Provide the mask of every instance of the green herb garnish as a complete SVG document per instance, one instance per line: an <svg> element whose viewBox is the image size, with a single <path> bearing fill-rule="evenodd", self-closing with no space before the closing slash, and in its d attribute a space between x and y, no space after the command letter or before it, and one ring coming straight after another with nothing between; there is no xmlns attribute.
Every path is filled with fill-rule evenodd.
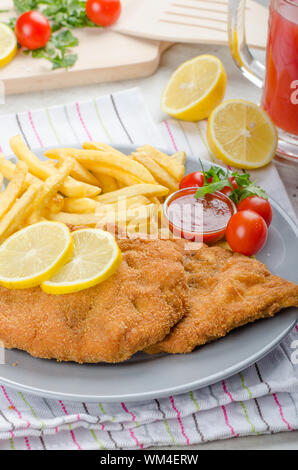
<svg viewBox="0 0 298 470"><path fill-rule="evenodd" d="M14 6L19 15L31 10L37 10L43 13L48 19L51 25L52 33L50 40L44 47L34 50L25 50L24 53L28 54L32 54L32 57L45 59L52 63L52 69L65 68L67 69L76 63L78 55L71 53L70 48L77 46L79 43L79 39L72 34L71 30L75 28L92 27L97 27L99 26L90 21L86 14L85 6L87 2L80 0L14 0ZM17 18L11 18L7 23L10 28L14 30Z"/></svg>
<svg viewBox="0 0 298 470"><path fill-rule="evenodd" d="M230 199L237 205L244 199L249 196L256 195L265 199L268 199L266 192L259 186L255 182L250 179L250 174L246 173L240 174L236 172L231 172L227 169L226 173L223 169L213 166L206 172L202 166L202 171L204 175L205 182L204 186L198 188L195 194L196 198L203 198L206 194L210 194L221 190L225 187L229 187L233 190L229 195ZM230 180L233 177L239 188L234 188ZM212 177L212 183L207 181Z"/></svg>

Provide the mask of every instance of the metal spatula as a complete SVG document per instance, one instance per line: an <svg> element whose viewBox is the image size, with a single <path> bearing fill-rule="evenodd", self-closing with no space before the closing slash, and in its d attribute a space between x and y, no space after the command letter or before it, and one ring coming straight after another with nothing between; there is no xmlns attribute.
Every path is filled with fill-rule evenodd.
<svg viewBox="0 0 298 470"><path fill-rule="evenodd" d="M227 29L227 22L228 0L122 0L123 6L123 12L117 23L113 26L112 30L131 35L146 38L172 42L227 44L228 40ZM253 47L264 48L266 47L268 13L266 8L252 0L248 0L247 5L247 37L249 45Z"/></svg>

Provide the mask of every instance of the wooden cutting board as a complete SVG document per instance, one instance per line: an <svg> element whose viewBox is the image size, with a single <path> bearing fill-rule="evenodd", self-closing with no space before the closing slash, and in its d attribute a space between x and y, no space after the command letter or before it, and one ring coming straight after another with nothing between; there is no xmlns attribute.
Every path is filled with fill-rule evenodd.
<svg viewBox="0 0 298 470"><path fill-rule="evenodd" d="M46 60L36 59L26 55L19 51L16 58L5 67L0 69L0 80L4 82L6 95L11 94L25 93L40 90L68 87L80 85L137 78L148 76L154 73L158 66L162 52L171 45L158 41L126 36L110 30L88 28L75 31L80 43L75 51L79 57L75 66L67 71L63 69L52 71L51 66ZM10 17L15 16L15 12L11 9L10 13L0 14L0 21L5 21ZM1 9L12 5L11 1L1 0Z"/></svg>
<svg viewBox="0 0 298 470"><path fill-rule="evenodd" d="M122 14L118 21L112 28L115 31L133 35L133 36L173 42L224 44L228 43L227 25L228 11L228 0L122 0L123 8ZM268 9L252 0L246 0L246 32L248 44L253 47L266 48L268 15Z"/></svg>
<svg viewBox="0 0 298 470"><path fill-rule="evenodd" d="M148 76L154 73L159 64L161 55L173 42L190 42L227 44L226 21L227 0L123 0L123 12L114 30L89 28L75 31L81 44L75 49L79 57L75 66L67 71L63 69L51 71L51 65L45 60L33 59L19 51L17 57L9 64L0 70L0 79L4 84L6 94L13 94L96 83L137 78ZM267 18L265 9L250 0L254 7L248 11L249 34L251 38L250 43L259 47L265 47L266 25ZM198 22L197 15L215 17L216 30L212 28L209 19L204 28L177 24L182 18L182 23ZM15 16L12 0L0 0L1 9L9 8L10 12L0 14L0 21L5 21L10 17ZM169 6L171 12L176 14L166 14L165 22L158 22L161 10L165 5ZM203 8L201 13L197 11L195 16L189 5ZM186 17L181 17L181 7L188 12ZM152 30L152 21L155 26Z"/></svg>

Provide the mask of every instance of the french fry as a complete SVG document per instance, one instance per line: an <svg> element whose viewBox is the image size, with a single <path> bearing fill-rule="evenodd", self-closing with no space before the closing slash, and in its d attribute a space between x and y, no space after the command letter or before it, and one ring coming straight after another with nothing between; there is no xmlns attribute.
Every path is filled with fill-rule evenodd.
<svg viewBox="0 0 298 470"><path fill-rule="evenodd" d="M127 227L128 234L131 235L135 234L135 233L152 234L152 236L156 235L158 228L158 207L153 204L149 204L151 205L141 207L136 211L136 215L128 222Z"/></svg>
<svg viewBox="0 0 298 470"><path fill-rule="evenodd" d="M96 197L95 200L101 203L112 203L117 202L119 198L123 197L130 198L136 196L143 195L148 197L152 197L156 196L158 197L167 195L169 191L166 187L156 184L137 184L132 186L126 187L113 192L101 195Z"/></svg>
<svg viewBox="0 0 298 470"><path fill-rule="evenodd" d="M15 203L12 207L4 216L0 222L0 242L1 242L15 231L21 226L23 222L28 216L30 212L32 203L42 188L42 184L36 183L29 187L25 192Z"/></svg>
<svg viewBox="0 0 298 470"><path fill-rule="evenodd" d="M94 213L98 204L94 199L88 198L65 198L64 201L63 210L64 212L73 213Z"/></svg>
<svg viewBox="0 0 298 470"><path fill-rule="evenodd" d="M99 185L97 178L93 175L85 168L75 159L73 157L73 167L71 172L71 176L77 180L85 183L97 186ZM63 154L59 154L56 158L59 160L59 164L64 162L66 158L70 158L72 157L67 157ZM43 154L49 158L54 158L51 153L51 151L47 151ZM49 160L50 162L55 161L53 160Z"/></svg>
<svg viewBox="0 0 298 470"><path fill-rule="evenodd" d="M159 206L160 206L161 203L159 199L155 196L154 196L150 198L151 202Z"/></svg>
<svg viewBox="0 0 298 470"><path fill-rule="evenodd" d="M1 154L0 159L0 171L6 179L11 180L13 177L16 168L16 164L15 164L10 160L6 160ZM36 177L30 173L27 173L24 183L24 189L28 188L30 185L38 183L42 183L42 180Z"/></svg>
<svg viewBox="0 0 298 470"><path fill-rule="evenodd" d="M126 224L130 222L134 218L138 216L143 219L149 216L150 211L154 209L153 203L148 205L144 205L136 207L128 207L130 208L123 207L122 211L120 206L119 211L115 207L114 210L106 210L106 213L100 212L96 212L96 216L100 216L99 225L102 226L113 223L117 223Z"/></svg>
<svg viewBox="0 0 298 470"><path fill-rule="evenodd" d="M112 224L119 223L125 224L131 220L131 219L139 214L140 209L139 207L126 210L122 210L118 211L114 208L112 211L110 207L105 208L104 212L102 212L102 206L99 213L91 214L85 214L73 213L61 212L58 214L47 214L51 220L59 221L72 226L104 226L108 224ZM143 206L147 208L146 211L149 211L153 204L147 206Z"/></svg>
<svg viewBox="0 0 298 470"><path fill-rule="evenodd" d="M155 181L150 172L141 164L127 156L95 150L86 150L63 148L65 149L55 149L51 150L51 154L54 158L61 154L75 158L87 168L92 171L101 171L101 167L108 168L106 169L114 168L127 173L141 181L147 183L154 183Z"/></svg>
<svg viewBox="0 0 298 470"><path fill-rule="evenodd" d="M106 193L114 191L118 189L118 184L115 178L112 177L108 175L97 172L96 173L96 178L98 181L98 183L101 188L103 193Z"/></svg>
<svg viewBox="0 0 298 470"><path fill-rule="evenodd" d="M49 160L42 162L43 164L44 165L51 168L57 168L57 161L53 160Z"/></svg>
<svg viewBox="0 0 298 470"><path fill-rule="evenodd" d="M120 156L125 156L124 154L111 146L107 144L93 141L94 142L84 142L82 146L84 148L82 149L94 150L98 150L109 153L112 154L110 153Z"/></svg>
<svg viewBox="0 0 298 470"><path fill-rule="evenodd" d="M58 170L45 165L41 162L27 146L21 137L19 135L10 139L10 144L13 151L19 159L25 162L28 166L31 173L37 177L44 181L49 177L57 172ZM69 197L94 197L100 193L100 188L83 182L79 182L69 176L66 179L61 187L61 192Z"/></svg>
<svg viewBox="0 0 298 470"><path fill-rule="evenodd" d="M0 171L6 179L11 180L13 177L16 166L11 160L5 160L0 154ZM49 202L48 207L51 212L56 213L62 210L63 204L63 196L59 194L56 194L53 199ZM35 184L42 184L42 180L41 180L30 173L27 173L22 191L25 191L30 185Z"/></svg>
<svg viewBox="0 0 298 470"><path fill-rule="evenodd" d="M43 184L42 189L39 195L35 200L33 205L31 209L31 214L28 220L29 224L36 222L41 215L44 209L49 203L53 198L63 184L65 180L69 175L72 169L72 160L70 159L64 161L60 169L48 178Z"/></svg>
<svg viewBox="0 0 298 470"><path fill-rule="evenodd" d="M116 202L110 204L106 204L96 203L96 209L95 213L98 214L104 215L110 212L114 211L118 212L122 212L126 210L133 209L150 204L152 204L150 200L144 196L136 196L131 198L126 198L120 199Z"/></svg>
<svg viewBox="0 0 298 470"><path fill-rule="evenodd" d="M97 174L96 177L98 180L103 193L110 192L118 189L118 185L116 180L112 177L107 175L99 174ZM93 142L87 142L83 143L83 149L95 150L99 150L106 151L110 152L110 153L114 151L118 155L122 156L123 154L109 145L103 143Z"/></svg>
<svg viewBox="0 0 298 470"><path fill-rule="evenodd" d="M63 210L64 203L64 199L62 195L58 193L55 195L54 195L52 199L47 203L46 207L49 211L53 213L57 213Z"/></svg>
<svg viewBox="0 0 298 470"><path fill-rule="evenodd" d="M176 180L165 170L156 163L152 158L148 157L146 153L137 152L132 154L133 159L137 161L146 167L150 172L158 183L163 185L170 189L173 193L174 191L178 190L178 184Z"/></svg>
<svg viewBox="0 0 298 470"><path fill-rule="evenodd" d="M51 220L58 221L66 224L72 226L95 226L100 221L100 217L95 214L85 214L61 212L57 214L54 214L48 213L48 218Z"/></svg>
<svg viewBox="0 0 298 470"><path fill-rule="evenodd" d="M101 176L105 176L112 177L116 180L123 183L125 186L129 186L141 183L143 182L137 178L126 171L111 167L110 168L108 167L98 166L96 170L95 165L92 170L95 176L96 176L99 180Z"/></svg>
<svg viewBox="0 0 298 470"><path fill-rule="evenodd" d="M179 151L174 154L173 154L171 158L173 158L177 161L182 165L185 166L186 162L186 153L183 151Z"/></svg>
<svg viewBox="0 0 298 470"><path fill-rule="evenodd" d="M137 149L137 153L143 153L154 160L157 163L166 171L176 180L180 183L180 181L184 175L185 170L183 165L174 158L174 159L170 156L160 151L149 145L145 145Z"/></svg>
<svg viewBox="0 0 298 470"><path fill-rule="evenodd" d="M24 186L25 179L28 172L28 168L26 164L22 162L18 162L16 166L15 171L13 177L9 183L4 191L0 193L0 219L8 212L15 202L21 193Z"/></svg>
<svg viewBox="0 0 298 470"><path fill-rule="evenodd" d="M138 207L142 205L147 205L151 203L150 198L149 200L146 196L140 195L138 196L132 197L127 199L126 201L127 207L132 207L130 208L137 207Z"/></svg>

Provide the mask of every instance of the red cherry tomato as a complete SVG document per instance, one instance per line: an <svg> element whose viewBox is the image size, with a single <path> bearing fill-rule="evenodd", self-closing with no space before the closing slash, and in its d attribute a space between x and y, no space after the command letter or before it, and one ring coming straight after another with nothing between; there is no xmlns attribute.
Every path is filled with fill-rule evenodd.
<svg viewBox="0 0 298 470"><path fill-rule="evenodd" d="M248 256L254 255L262 249L267 241L268 233L267 225L262 217L254 211L248 210L243 210L233 215L229 221L226 231L226 238L233 251L241 253Z"/></svg>
<svg viewBox="0 0 298 470"><path fill-rule="evenodd" d="M233 190L230 186L226 186L220 191L229 197ZM238 187L238 185L235 179L235 177L230 177L228 178L234 189L237 189Z"/></svg>
<svg viewBox="0 0 298 470"><path fill-rule="evenodd" d="M221 188L221 192L227 196L229 197L233 190L232 189L230 186L225 186L222 190Z"/></svg>
<svg viewBox="0 0 298 470"><path fill-rule="evenodd" d="M50 38L51 34L51 27L48 19L41 13L34 10L23 13L17 20L15 29L16 35L18 41L21 45L26 48L32 50L38 49L46 45Z"/></svg>
<svg viewBox="0 0 298 470"><path fill-rule="evenodd" d="M194 172L187 175L181 180L179 185L179 189L182 189L190 187L200 187L204 186L204 174L201 172Z"/></svg>
<svg viewBox="0 0 298 470"><path fill-rule="evenodd" d="M102 26L109 26L117 21L121 13L121 4L120 0L87 0L86 5L86 13L89 19L96 24Z"/></svg>
<svg viewBox="0 0 298 470"><path fill-rule="evenodd" d="M268 200L265 199L255 195L252 195L242 200L238 205L237 209L238 211L247 210L251 210L256 212L263 217L268 227L270 226L272 219L273 214L271 205Z"/></svg>
<svg viewBox="0 0 298 470"><path fill-rule="evenodd" d="M238 189L238 185L236 181L234 176L228 178L234 189Z"/></svg>

